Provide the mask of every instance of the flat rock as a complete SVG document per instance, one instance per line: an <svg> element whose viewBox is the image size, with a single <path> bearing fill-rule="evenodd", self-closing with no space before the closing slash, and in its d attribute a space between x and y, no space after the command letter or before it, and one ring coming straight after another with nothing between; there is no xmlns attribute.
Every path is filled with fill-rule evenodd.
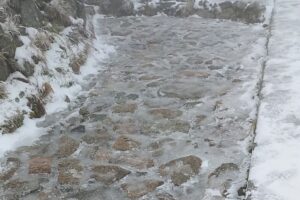
<svg viewBox="0 0 300 200"><path fill-rule="evenodd" d="M118 122L114 125L113 129L116 133L121 134L133 134L138 133L139 130L137 126L134 122Z"/></svg>
<svg viewBox="0 0 300 200"><path fill-rule="evenodd" d="M238 165L237 165L233 163L224 163L222 164L218 167L211 173L209 174L209 178L216 177L216 178L223 175L227 173L238 171L239 169Z"/></svg>
<svg viewBox="0 0 300 200"><path fill-rule="evenodd" d="M21 164L19 159L17 158L8 158L6 162L5 168L0 173L0 181L5 181L9 179L13 176L20 166L20 164Z"/></svg>
<svg viewBox="0 0 300 200"><path fill-rule="evenodd" d="M33 158L29 160L29 174L44 174L42 173L50 174L51 172L51 170L52 158L48 158L38 157L37 158Z"/></svg>
<svg viewBox="0 0 300 200"><path fill-rule="evenodd" d="M188 156L176 159L169 162L160 166L159 169L159 173L163 176L170 176L172 181L174 185L178 186L187 181L193 176L198 174L201 166L202 164L202 160L195 156L191 155L189 156Z"/></svg>
<svg viewBox="0 0 300 200"><path fill-rule="evenodd" d="M83 136L82 137L81 139L88 144L99 144L104 143L110 140L111 139L111 135L106 131L100 131L97 133L93 133L87 134Z"/></svg>
<svg viewBox="0 0 300 200"><path fill-rule="evenodd" d="M29 194L36 192L41 189L41 187L38 180L26 181L24 181L20 179L17 179L9 181L3 186L4 190L7 190L13 192L14 194L13 193L14 198L11 199L20 199L20 197L23 197Z"/></svg>
<svg viewBox="0 0 300 200"><path fill-rule="evenodd" d="M67 136L62 136L59 140L59 148L57 154L58 152L59 157L67 157L74 153L78 148L79 146L79 142L78 142L72 138Z"/></svg>
<svg viewBox="0 0 300 200"><path fill-rule="evenodd" d="M79 183L79 178L75 177L70 173L66 172L62 173L59 173L58 176L58 183L62 185L78 185Z"/></svg>
<svg viewBox="0 0 300 200"><path fill-rule="evenodd" d="M175 199L171 194L167 193L160 193L155 196L159 199L157 200L175 200Z"/></svg>
<svg viewBox="0 0 300 200"><path fill-rule="evenodd" d="M152 80L156 80L162 77L154 75L153 75L144 75L140 77L139 80L148 81Z"/></svg>
<svg viewBox="0 0 300 200"><path fill-rule="evenodd" d="M71 128L71 133L85 133L86 128L85 127L84 125L80 125L76 127L72 129Z"/></svg>
<svg viewBox="0 0 300 200"><path fill-rule="evenodd" d="M158 187L164 184L164 182L159 180L145 180L143 181L139 181L132 183L128 183L122 184L122 189L126 192L128 197L132 199L140 198L141 197L151 192L152 192Z"/></svg>
<svg viewBox="0 0 300 200"><path fill-rule="evenodd" d="M58 162L58 183L62 185L74 185L79 184L79 182L83 168L78 159L64 159Z"/></svg>
<svg viewBox="0 0 300 200"><path fill-rule="evenodd" d="M208 78L210 74L206 72L189 70L183 70L185 71L181 71L178 75L182 75L186 77L190 77L201 78Z"/></svg>
<svg viewBox="0 0 300 200"><path fill-rule="evenodd" d="M204 96L206 89L195 83L191 82L187 83L175 83L171 85L167 85L162 87L159 91L158 93L160 96L172 98L178 98L183 100L194 99L198 99Z"/></svg>
<svg viewBox="0 0 300 200"><path fill-rule="evenodd" d="M133 155L132 156L124 155L117 158L111 159L110 158L110 163L117 164L127 165L131 167L133 167L140 170L146 169L150 168L154 166L154 160L147 158L142 157Z"/></svg>
<svg viewBox="0 0 300 200"><path fill-rule="evenodd" d="M139 145L140 147L140 143L139 142L132 139L126 136L120 136L120 138L119 136L113 145L113 148L117 150L123 151L127 151L138 147Z"/></svg>
<svg viewBox="0 0 300 200"><path fill-rule="evenodd" d="M92 155L92 159L98 161L104 161L108 162L112 157L112 153L108 150L105 148L100 148Z"/></svg>
<svg viewBox="0 0 300 200"><path fill-rule="evenodd" d="M170 120L166 122L160 122L157 126L157 130L163 131L176 132L188 133L191 127L190 123L186 121L180 120Z"/></svg>
<svg viewBox="0 0 300 200"><path fill-rule="evenodd" d="M173 110L165 108L159 108L157 109L153 109L149 111L150 114L154 116L164 118L173 119L182 115L182 111L178 110Z"/></svg>
<svg viewBox="0 0 300 200"><path fill-rule="evenodd" d="M107 185L111 184L117 181L118 181L126 176L131 173L130 171L122 168L118 166L112 165L99 165L92 168L93 175L91 177L96 179L98 181L102 182Z"/></svg>
<svg viewBox="0 0 300 200"><path fill-rule="evenodd" d="M133 113L135 112L137 108L137 104L133 103L129 103L131 104L123 104L117 105L113 107L113 112L116 113Z"/></svg>

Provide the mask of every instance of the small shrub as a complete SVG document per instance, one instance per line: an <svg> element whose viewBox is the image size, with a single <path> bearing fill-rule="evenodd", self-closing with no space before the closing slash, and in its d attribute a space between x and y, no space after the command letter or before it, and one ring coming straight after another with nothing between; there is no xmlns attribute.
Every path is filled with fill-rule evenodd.
<svg viewBox="0 0 300 200"><path fill-rule="evenodd" d="M27 106L33 111L30 114L30 118L40 118L46 114L46 113L43 102L41 99L34 95L30 96L32 97L27 97L28 101Z"/></svg>
<svg viewBox="0 0 300 200"><path fill-rule="evenodd" d="M3 17L5 17L5 21L2 27L6 33L15 33L19 34L18 24L19 25L21 21L21 16L17 14L12 14L10 10L9 10L7 6L0 6L2 7Z"/></svg>
<svg viewBox="0 0 300 200"><path fill-rule="evenodd" d="M70 66L75 74L79 74L80 73L80 69L83 64L85 64L85 63L87 59L87 51L85 51L81 53L77 56L76 56L71 60L70 65Z"/></svg>
<svg viewBox="0 0 300 200"><path fill-rule="evenodd" d="M22 114L19 110L16 115L13 116L9 119L4 121L4 123L1 127L0 125L0 130L2 130L3 134L7 134L12 133L22 126L24 121L24 117L23 112Z"/></svg>
<svg viewBox="0 0 300 200"><path fill-rule="evenodd" d="M46 84L45 82L42 86L42 90L41 88L39 92L40 94L40 98L43 99L47 97L52 93L54 92L51 85L50 84L46 82Z"/></svg>
<svg viewBox="0 0 300 200"><path fill-rule="evenodd" d="M178 15L182 17L186 17L191 15L195 13L194 4L194 0L187 0L186 3L186 4L179 8L178 13L177 11L177 15Z"/></svg>
<svg viewBox="0 0 300 200"><path fill-rule="evenodd" d="M0 99L4 99L7 98L7 92L4 84L0 82Z"/></svg>
<svg viewBox="0 0 300 200"><path fill-rule="evenodd" d="M45 31L41 32L36 36L36 37L34 41L34 45L37 47L42 51L46 51L50 49L51 43L55 42L54 41L54 37L52 35Z"/></svg>

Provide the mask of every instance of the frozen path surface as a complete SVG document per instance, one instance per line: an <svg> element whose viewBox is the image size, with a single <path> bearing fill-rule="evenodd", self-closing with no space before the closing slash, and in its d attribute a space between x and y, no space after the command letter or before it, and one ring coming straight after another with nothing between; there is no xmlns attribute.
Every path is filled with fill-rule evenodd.
<svg viewBox="0 0 300 200"><path fill-rule="evenodd" d="M269 58L267 62L265 73L264 84L262 92L262 98L257 127L256 146L253 154L252 167L250 173L250 179L254 185L254 189L252 189L252 200L299 200L300 176L300 108L299 100L300 98L300 29L300 2L296 0L277 0L275 4L275 9L269 47Z"/></svg>
<svg viewBox="0 0 300 200"><path fill-rule="evenodd" d="M260 77L262 59L265 54L265 41L266 31L261 24L249 24L196 17L180 18L161 16L153 17L122 17L118 18L104 17L99 20L101 38L106 39L109 45L116 47L116 54L105 63L106 69L96 77L91 78L91 90L84 95L78 96L77 105L71 105L67 110L47 116L45 121L38 125L46 128L47 132L35 145L20 148L7 154L1 161L0 182L0 199L25 200L39 199L118 200L136 199L183 200L233 200L242 199L249 163L249 149L256 113L257 82Z"/></svg>

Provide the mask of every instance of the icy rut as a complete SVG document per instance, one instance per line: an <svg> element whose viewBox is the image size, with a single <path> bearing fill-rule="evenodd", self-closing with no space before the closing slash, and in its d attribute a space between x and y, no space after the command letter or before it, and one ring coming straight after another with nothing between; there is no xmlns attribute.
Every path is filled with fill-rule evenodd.
<svg viewBox="0 0 300 200"><path fill-rule="evenodd" d="M101 199L105 200L126 199L185 199L198 200L241 199L246 181L250 144L256 114L257 92L256 85L259 79L263 60L266 30L260 24L250 25L235 22L204 19L196 17L178 18L163 16L153 17L131 17L115 18L103 17L99 21L101 37L117 48L117 53L106 63L107 69L91 80L91 89L86 96L79 96L77 103L65 111L48 116L41 126L48 128L49 132L45 135L33 146L19 148L17 151L9 152L3 160L0 175L0 199Z"/></svg>
<svg viewBox="0 0 300 200"><path fill-rule="evenodd" d="M300 109L299 101L300 93L299 91L300 81L299 77L300 73L299 67L300 63L300 33L299 29L300 17L300 2L293 0L276 0L274 18L272 28L272 34L269 45L269 57L266 66L262 96L263 96L260 109L257 127L256 147L253 154L252 167L250 173L250 179L253 185L251 193L251 199L256 200L299 200L300 175L300 155L299 146L300 142L299 133L299 122L300 117L299 113Z"/></svg>

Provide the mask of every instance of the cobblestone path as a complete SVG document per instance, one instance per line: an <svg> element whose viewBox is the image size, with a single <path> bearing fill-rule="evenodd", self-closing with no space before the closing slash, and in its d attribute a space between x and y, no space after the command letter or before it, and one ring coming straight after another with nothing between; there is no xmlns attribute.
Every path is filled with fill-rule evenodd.
<svg viewBox="0 0 300 200"><path fill-rule="evenodd" d="M121 200L125 199L194 200L207 200L238 199L242 198L249 164L249 152L252 148L250 144L256 114L257 90L256 86L259 80L262 60L265 53L264 47L266 30L259 24L255 25L195 17L181 18L162 16L153 17L130 17L114 18L104 17L99 20L98 34L110 44L116 47L117 51L105 64L106 68L98 75L90 76L90 88L86 94L78 97L68 110L47 117L40 125L47 128L48 132L33 146L19 148L16 152L9 152L2 161L3 169L0 173L0 199L70 199Z"/></svg>

